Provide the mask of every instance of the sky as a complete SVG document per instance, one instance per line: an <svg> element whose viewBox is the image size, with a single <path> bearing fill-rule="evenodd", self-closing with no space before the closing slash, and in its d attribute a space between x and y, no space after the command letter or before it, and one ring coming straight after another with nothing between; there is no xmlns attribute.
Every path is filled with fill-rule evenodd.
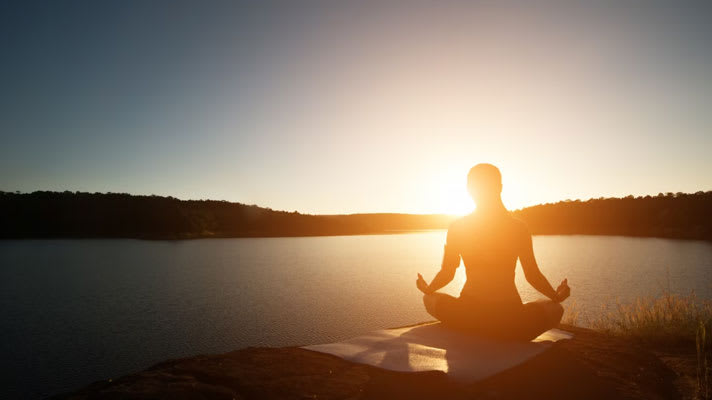
<svg viewBox="0 0 712 400"><path fill-rule="evenodd" d="M466 190L466 175L471 166L485 161L497 165L503 173L503 201L511 209L560 200L712 190L712 45L711 9L702 2L561 2L376 1L342 2L181 2L5 1L0 6L0 191L59 190L165 195L185 199L220 199L292 211L323 214L370 212L444 213L464 214L473 207Z"/></svg>

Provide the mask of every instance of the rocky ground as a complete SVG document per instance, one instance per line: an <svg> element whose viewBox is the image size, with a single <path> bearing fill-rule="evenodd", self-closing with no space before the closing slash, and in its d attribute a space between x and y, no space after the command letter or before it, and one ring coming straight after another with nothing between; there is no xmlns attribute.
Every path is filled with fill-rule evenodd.
<svg viewBox="0 0 712 400"><path fill-rule="evenodd" d="M296 348L247 348L224 354L199 356L163 362L143 371L114 380L97 382L74 393L57 396L58 399L304 399L428 399L432 398L465 399L690 399L694 398L696 362L694 345L671 348L650 347L633 341L616 338L588 329L563 326L577 335L574 339L557 343L554 347L524 364L472 385L462 385L451 382L443 372L406 373L394 372L345 361L333 356Z"/></svg>

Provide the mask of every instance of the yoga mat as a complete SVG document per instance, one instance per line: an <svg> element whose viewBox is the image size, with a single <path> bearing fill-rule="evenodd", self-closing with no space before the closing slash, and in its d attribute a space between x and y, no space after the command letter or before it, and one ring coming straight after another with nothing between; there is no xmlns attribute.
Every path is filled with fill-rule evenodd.
<svg viewBox="0 0 712 400"><path fill-rule="evenodd" d="M557 341L572 338L573 334L557 329L549 330L530 342L511 342L493 340L470 335L446 328L437 322L409 327L381 330L335 343L311 345L302 348L314 351L331 354L350 361L396 371L410 372L440 370L456 381L470 383L481 380L518 365L545 351Z"/></svg>

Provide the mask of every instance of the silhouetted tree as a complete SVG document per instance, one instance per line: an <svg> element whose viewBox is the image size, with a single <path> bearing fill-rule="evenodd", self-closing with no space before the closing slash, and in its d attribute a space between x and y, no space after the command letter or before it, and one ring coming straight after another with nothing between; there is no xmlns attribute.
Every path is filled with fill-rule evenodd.
<svg viewBox="0 0 712 400"><path fill-rule="evenodd" d="M583 234L649 236L671 238L699 239L712 240L712 192L698 192L694 194L675 193L659 194L655 197L647 196L643 197L607 198L592 199L584 202L563 202L535 206L515 211L514 215L528 223L531 231L535 234Z"/></svg>
<svg viewBox="0 0 712 400"><path fill-rule="evenodd" d="M420 229L433 229L446 228L453 218L441 215L367 214L331 216L320 216L272 210L251 205L222 201L200 200L182 201L172 197L150 196L134 196L127 194L107 193L39 192L27 194L0 192L0 238L103 237L150 238L238 237L257 236L295 236L379 233Z"/></svg>
<svg viewBox="0 0 712 400"><path fill-rule="evenodd" d="M109 237L140 238L172 238L335 235L377 233L446 228L454 218L443 215L371 214L335 215L309 215L296 212L276 211L267 208L223 201L201 200L182 201L172 197L150 196L134 196L124 193L38 192L31 193L0 192L0 238ZM515 216L527 222L533 234L586 234L642 236L712 240L712 192L698 192L694 194L660 194L656 196L590 199L585 201L568 200L553 204L539 205L512 212Z"/></svg>

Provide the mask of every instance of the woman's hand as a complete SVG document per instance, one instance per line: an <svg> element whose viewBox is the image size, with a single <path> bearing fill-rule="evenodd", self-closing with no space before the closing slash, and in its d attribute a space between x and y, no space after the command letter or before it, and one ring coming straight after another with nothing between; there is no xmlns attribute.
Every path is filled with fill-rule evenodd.
<svg viewBox="0 0 712 400"><path fill-rule="evenodd" d="M418 277L416 281L416 285L419 290L425 294L429 294L431 292L429 288L429 286L425 281L421 274L418 273Z"/></svg>
<svg viewBox="0 0 712 400"><path fill-rule="evenodd" d="M557 288L556 291L556 297L555 301L560 303L570 296L570 289L567 282L567 279L564 279Z"/></svg>

